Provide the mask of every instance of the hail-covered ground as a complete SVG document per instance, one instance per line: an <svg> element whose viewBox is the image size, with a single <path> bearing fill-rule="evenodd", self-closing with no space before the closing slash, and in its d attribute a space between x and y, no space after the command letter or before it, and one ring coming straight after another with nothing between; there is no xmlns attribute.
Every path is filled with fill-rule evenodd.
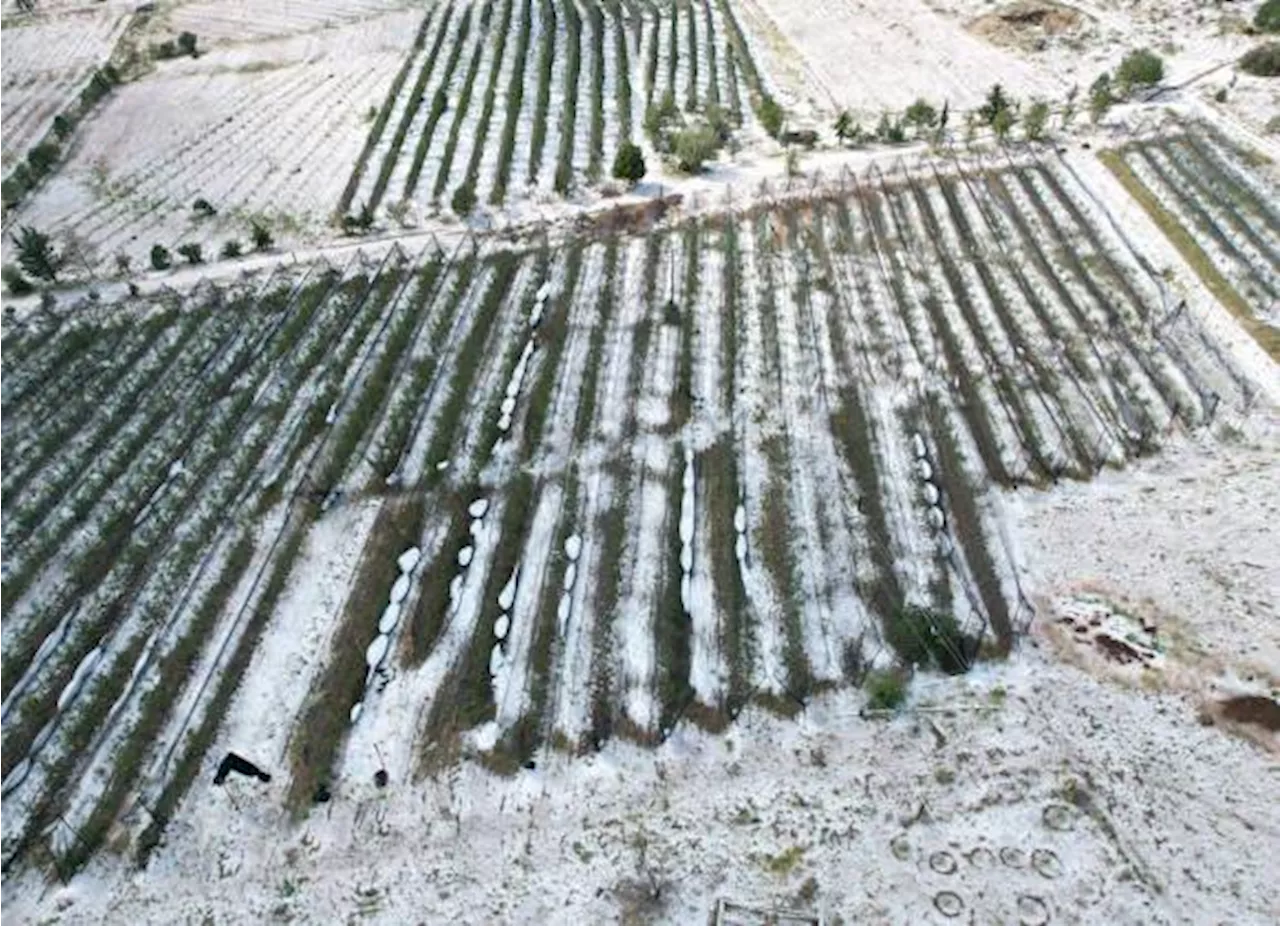
<svg viewBox="0 0 1280 926"><path fill-rule="evenodd" d="M3 403L3 904L16 920L39 922L768 922L777 911L820 923L1274 923L1271 859L1279 848L1280 594L1280 180L1266 127L1276 91L1232 70L1256 4L1101 4L749 0L162 3L153 9L45 4L28 13L5 2L5 176L36 142L58 135L58 166L4 215L4 233L38 226L72 258L54 302L6 300ZM1091 122L1062 112L1067 93L1143 45L1167 56L1166 90ZM867 128L920 97L954 113L949 140L847 150L825 136L840 109ZM696 179L663 162L645 117L668 101L682 120L723 119L729 147ZM1052 145L1002 144L963 125L995 81L1020 100L1053 100ZM109 61L125 77L61 138L52 120ZM774 102L823 140L795 164L766 132ZM607 176L622 141L640 144L651 175L625 195ZM153 245L202 244L205 263L144 272ZM212 777L229 750L262 766L272 780ZM902 708L870 711L868 690L911 676ZM196 33L199 56L152 60L154 45ZM255 225L275 238L258 254L216 257L230 239L250 252ZM455 217L459 190L477 199L469 220Z"/></svg>

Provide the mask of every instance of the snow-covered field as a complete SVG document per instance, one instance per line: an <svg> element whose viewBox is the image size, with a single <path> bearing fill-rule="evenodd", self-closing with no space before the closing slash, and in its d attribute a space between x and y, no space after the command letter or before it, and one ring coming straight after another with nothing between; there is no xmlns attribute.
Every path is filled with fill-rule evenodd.
<svg viewBox="0 0 1280 926"><path fill-rule="evenodd" d="M1064 652L1047 626L1081 594L1100 595L1153 618L1187 661L1221 690L1257 689L1260 670L1277 676L1276 601L1280 599L1274 506L1259 505L1277 481L1277 422L1259 417L1238 440L1202 435L1124 473L1010 501L1010 524L1041 611L1037 626L1009 660L960 678L919 677L907 715L888 721L861 718L861 696L849 691L823 695L794 721L750 709L722 736L684 728L655 751L617 742L584 760L548 753L534 770L503 779L471 765L416 783L394 772L385 791L364 777L301 826L291 826L279 809L285 785L235 781L221 790L202 784L172 826L169 841L143 873L125 876L108 856L67 886L5 885L8 915L59 923L284 920L321 923L351 917L377 922L704 922L718 901L819 912L830 922L944 923L954 914L980 922L1269 924L1274 921L1271 857L1280 834L1274 754L1197 720L1208 686L1188 688L1172 665L1143 685L1081 654ZM1089 543L1062 543L1063 535L1090 537Z"/></svg>
<svg viewBox="0 0 1280 926"><path fill-rule="evenodd" d="M113 2L62 10L39 3L37 14L7 16L0 39L0 58L3 62L3 168L6 175L51 128L54 117L68 108L87 84L94 70L108 63L115 41L128 22L127 6Z"/></svg>
<svg viewBox="0 0 1280 926"><path fill-rule="evenodd" d="M1055 94L1173 26L1188 33L1172 67L1179 80L1240 38L1199 34L1191 3L1082 6L1079 30L1028 42L973 23L989 3L709 0L653 5L530 0L196 3L161 5L142 42L191 28L204 53L159 63L115 89L70 141L65 161L4 223L49 229L82 272L196 240L207 257L266 221L278 246L247 258L7 303L3 323L1 855L5 914L31 922L712 922L765 924L776 907L806 922L1273 923L1278 782L1280 426L1278 185L1251 102L1205 102L1206 83L1158 104L1134 103L1050 147L815 151L789 181L757 119L764 92L821 127L841 107L874 113L923 97L967 108L998 80L1017 96ZM681 109L741 112L743 148L651 211L644 183L611 212L589 177L668 91ZM462 182L502 224L545 219L502 236L464 231L445 217ZM373 202L375 236L335 243L333 217ZM903 711L865 711L887 674L912 677ZM212 778L229 750L258 763L272 779Z"/></svg>
<svg viewBox="0 0 1280 926"><path fill-rule="evenodd" d="M824 108L847 109L874 116L883 110L901 111L921 96L940 106L945 101L959 111L979 106L992 83L1000 83L1019 95L1058 97L1070 86L1065 77L1025 61L966 32L959 23L935 12L926 0L822 0L800 4L777 0L753 0L776 33L772 40L804 63L803 74L815 81L821 93L815 95Z"/></svg>
<svg viewBox="0 0 1280 926"><path fill-rule="evenodd" d="M1268 423L1277 388L1272 362L1252 342L1218 337L1222 309L1174 309L1138 233L1114 226L1068 159L922 165L768 210L708 215L643 233L505 246L476 241L279 267L228 286L205 281L182 296L12 322L5 338L4 852L14 871L29 870L47 847L65 870L78 870L111 845L162 870L209 798L208 773L228 748L270 766L295 818L326 790L343 812L381 768L397 783L477 774L473 762L520 777L584 751L607 764L623 742L690 750L695 728L750 730L755 708L821 717L823 698L900 659L946 667L1012 648L1037 606L1010 513L1062 480L1081 486L1195 442L1211 447ZM903 606L954 615L955 625L913 623ZM264 826L281 805L254 800Z"/></svg>
<svg viewBox="0 0 1280 926"><path fill-rule="evenodd" d="M296 246L323 234L368 128L368 110L382 101L421 13L408 10L377 15L292 37L218 46L197 58L160 62L153 73L115 89L88 123L79 128L68 161L7 219L74 238L88 265L113 269L116 254L128 255L135 267L145 267L153 244L175 248L191 240L202 245L206 259L215 258L225 242L236 238L248 251L250 222L264 220L282 245ZM218 213L209 219L192 211L195 199L205 199Z"/></svg>

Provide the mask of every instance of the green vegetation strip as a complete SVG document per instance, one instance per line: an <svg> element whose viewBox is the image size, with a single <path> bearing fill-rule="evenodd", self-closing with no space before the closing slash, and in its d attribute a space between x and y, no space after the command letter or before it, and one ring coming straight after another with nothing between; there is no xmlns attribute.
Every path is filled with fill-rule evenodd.
<svg viewBox="0 0 1280 926"><path fill-rule="evenodd" d="M536 183L544 149L549 115L553 66L555 53L556 19L555 9L552 0L540 0L540 29L539 74L535 109L532 125L527 178L530 184Z"/></svg>
<svg viewBox="0 0 1280 926"><path fill-rule="evenodd" d="M376 209L384 194L410 128L422 103L427 85L436 63L453 14L453 7L451 2L445 9L437 28L435 39L430 50L425 57L417 79L410 93L409 99L383 161L367 206L371 210ZM428 22L435 11L428 12Z"/></svg>
<svg viewBox="0 0 1280 926"><path fill-rule="evenodd" d="M514 62L506 94L506 111L497 164L497 169L489 200L491 205L501 205L505 199L511 173L518 124L522 111L525 82L525 66L532 32L533 0L522 0L521 22L514 54Z"/></svg>
<svg viewBox="0 0 1280 926"><path fill-rule="evenodd" d="M417 53L425 42L426 31L434 13L433 8L424 16L411 51L394 78L385 100L376 115L362 151L358 157L352 173L339 199L335 213L338 220L347 214L360 184L363 174L389 120L396 101L412 69Z"/></svg>
<svg viewBox="0 0 1280 926"><path fill-rule="evenodd" d="M427 756L438 753L448 755L455 752L455 739L464 731L494 719L496 711L490 666L491 653L499 641L493 627L503 612L497 600L520 560L537 502L534 476L522 471L516 474L508 484L503 503L499 538L485 581L480 610L469 641L459 660L451 667L431 702L422 739ZM490 766L508 772L514 771L521 761L518 752L496 748L488 757Z"/></svg>
<svg viewBox="0 0 1280 926"><path fill-rule="evenodd" d="M416 145L414 155L406 180L403 196L407 200L416 190L429 148L439 122L449 107L447 92L470 31L474 7L468 6L460 19L458 31L453 40L440 85L433 96L431 108L425 125Z"/></svg>
<svg viewBox="0 0 1280 926"><path fill-rule="evenodd" d="M618 261L618 239L612 236L607 243L604 258L605 279L599 292L595 317L574 426L574 441L579 447L586 443L594 422L599 375L606 331L611 320L614 307L614 292Z"/></svg>
<svg viewBox="0 0 1280 926"><path fill-rule="evenodd" d="M561 132L557 165L554 181L554 190L563 195L568 193L572 182L574 146L579 77L581 65L581 17L573 0L566 0L564 8L567 31L567 59L564 74L564 92L560 117Z"/></svg>
<svg viewBox="0 0 1280 926"><path fill-rule="evenodd" d="M667 475L668 514L665 527L666 539L661 593L656 602L657 611L654 618L657 693L659 704L659 730L664 737L695 696L690 680L692 627L689 615L685 613L681 594L682 580L680 522L683 490L684 450L678 441L672 448L672 457Z"/></svg>
<svg viewBox="0 0 1280 926"><path fill-rule="evenodd" d="M1137 177L1117 150L1101 151L1098 156L1129 193L1143 208L1195 272L1205 286L1237 319L1243 327L1273 361L1280 362L1280 331L1257 319L1248 303L1215 267L1210 259L1181 222L1164 208L1154 193Z"/></svg>
<svg viewBox="0 0 1280 926"><path fill-rule="evenodd" d="M475 82L484 53L486 35L492 12L492 0L487 0L481 12L482 33L477 40L473 54L460 91L452 122L433 190L433 196L438 198L447 186L453 161L460 138L463 123L468 113ZM498 37L498 42L505 42L505 33Z"/></svg>

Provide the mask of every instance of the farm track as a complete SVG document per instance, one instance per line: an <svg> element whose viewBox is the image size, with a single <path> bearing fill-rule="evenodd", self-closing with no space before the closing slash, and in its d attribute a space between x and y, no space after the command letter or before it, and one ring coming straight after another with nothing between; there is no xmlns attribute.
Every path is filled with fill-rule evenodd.
<svg viewBox="0 0 1280 926"><path fill-rule="evenodd" d="M1174 423L1190 430L1250 401L1246 377L1192 320L1154 319L1153 289L1056 168L1035 163L969 170L959 164L802 203L697 219L669 228L526 248L460 246L281 271L248 289L196 288L182 305L160 303L133 329L109 306L72 324L38 321L6 375L4 411L23 459L5 466L4 863L27 865L45 848L73 870L95 855L121 820L144 859L207 768L241 689L288 684L291 723L269 745L286 757L290 811L304 816L319 786L345 781L383 743L391 767L432 775L461 753L510 774L548 748L584 752L615 736L655 744L683 721L719 729L752 702L790 715L818 693L923 646L911 609L954 615L959 635L946 666L1009 649L1025 618L994 488L1092 475L1158 449L1156 437ZM619 34L610 4L585 8L583 80L606 79L566 137L594 146L624 102L607 83L612 61L647 62L650 37L661 42L656 81L705 101L731 53L682 79L666 55L707 49L709 3L676 5L678 20L646 19ZM305 672L286 681L260 652L307 578L298 569L320 527L353 504L369 510L367 540L320 633L306 639ZM540 34L522 25L542 3L503 0L478 17L462 65L492 98L517 80L511 58L534 54ZM382 626L407 547L421 550L388 629ZM477 118L452 113L451 134L500 123L497 105ZM486 176L477 144L456 149L470 179ZM429 54L435 29L461 28L442 7L418 49ZM1226 193L1231 177L1213 172L1196 191ZM513 33L505 55L487 42L493 28Z"/></svg>

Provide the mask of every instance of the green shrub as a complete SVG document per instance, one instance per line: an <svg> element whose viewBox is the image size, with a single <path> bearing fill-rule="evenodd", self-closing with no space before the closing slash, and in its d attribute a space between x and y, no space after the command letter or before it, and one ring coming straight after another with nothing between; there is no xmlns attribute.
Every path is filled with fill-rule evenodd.
<svg viewBox="0 0 1280 926"><path fill-rule="evenodd" d="M1280 42L1269 42L1252 49L1239 60L1239 68L1249 74L1261 77L1271 77L1280 76Z"/></svg>
<svg viewBox="0 0 1280 926"><path fill-rule="evenodd" d="M967 670L969 645L952 614L921 607L908 605L898 610L890 621L886 622L885 633L886 640L906 665L935 666L945 672L956 674Z"/></svg>
<svg viewBox="0 0 1280 926"><path fill-rule="evenodd" d="M678 169L684 173L693 174L701 172L707 161L715 157L719 147L716 133L710 126L703 124L690 127L679 132L674 138L674 150Z"/></svg>
<svg viewBox="0 0 1280 926"><path fill-rule="evenodd" d="M1001 114L1014 108L1014 103L1005 93L1001 85L997 83L992 86L984 103L977 111L979 118L983 124L994 127Z"/></svg>
<svg viewBox="0 0 1280 926"><path fill-rule="evenodd" d="M54 282L65 260L54 252L50 236L29 226L24 226L10 236L18 251L18 264L25 273L35 278Z"/></svg>
<svg viewBox="0 0 1280 926"><path fill-rule="evenodd" d="M1159 56L1147 49L1142 49L1130 53L1124 58L1116 72L1116 81L1123 95L1127 95L1133 88L1157 85L1164 78L1164 62Z"/></svg>
<svg viewBox="0 0 1280 926"><path fill-rule="evenodd" d="M18 296L31 293L34 289L32 284L15 265L4 265L0 273L0 277L11 295Z"/></svg>
<svg viewBox="0 0 1280 926"><path fill-rule="evenodd" d="M29 152L27 160L33 175L38 178L48 173L56 163L60 152L58 145L50 140L37 145Z"/></svg>
<svg viewBox="0 0 1280 926"><path fill-rule="evenodd" d="M634 184L645 176L647 169L642 152L638 145L625 140L620 146L614 160L612 174L614 178Z"/></svg>
<svg viewBox="0 0 1280 926"><path fill-rule="evenodd" d="M243 249L241 244L237 239L232 239L225 242L222 247L220 254L223 259L232 259L239 258L243 253Z"/></svg>
<svg viewBox="0 0 1280 926"><path fill-rule="evenodd" d="M1254 17L1253 24L1258 31L1265 33L1275 33L1280 32L1280 0L1266 0L1258 10Z"/></svg>
<svg viewBox="0 0 1280 926"><path fill-rule="evenodd" d="M171 267L172 262L170 252L163 245L157 244L151 249L150 256L150 260L152 267L156 270L165 270Z"/></svg>
<svg viewBox="0 0 1280 926"><path fill-rule="evenodd" d="M875 710L895 710L905 702L907 691L907 679L901 672L891 671L876 671L869 674L864 685L868 695L868 708Z"/></svg>
<svg viewBox="0 0 1280 926"><path fill-rule="evenodd" d="M1035 141L1043 137L1049 119L1050 111L1048 103L1041 99L1032 103L1027 112L1024 122L1024 131L1028 140Z"/></svg>
<svg viewBox="0 0 1280 926"><path fill-rule="evenodd" d="M781 133L785 117L784 109L771 96L765 95L761 100L758 109L758 116L763 127L770 136L777 138Z"/></svg>
<svg viewBox="0 0 1280 926"><path fill-rule="evenodd" d="M74 129L74 123L71 118L64 114L59 114L53 119L52 127L55 134L60 140L64 140L71 135Z"/></svg>
<svg viewBox="0 0 1280 926"><path fill-rule="evenodd" d="M903 120L906 124L914 126L920 130L932 128L938 124L938 111L924 99L920 98L908 107L903 116Z"/></svg>
<svg viewBox="0 0 1280 926"><path fill-rule="evenodd" d="M451 207L457 215L464 218L470 215L476 204L476 195L473 186L469 183L463 183L454 192L451 202Z"/></svg>
<svg viewBox="0 0 1280 926"><path fill-rule="evenodd" d="M189 264L193 265L203 263L202 247L199 243L189 242L178 246L177 253L183 257Z"/></svg>
<svg viewBox="0 0 1280 926"><path fill-rule="evenodd" d="M1108 72L1103 72L1091 86L1089 103L1091 120L1095 124L1101 121L1114 103L1116 98L1112 88L1111 77Z"/></svg>
<svg viewBox="0 0 1280 926"><path fill-rule="evenodd" d="M266 226L260 222L254 221L251 225L251 236L255 251L266 251L272 248L274 244L273 238Z"/></svg>

